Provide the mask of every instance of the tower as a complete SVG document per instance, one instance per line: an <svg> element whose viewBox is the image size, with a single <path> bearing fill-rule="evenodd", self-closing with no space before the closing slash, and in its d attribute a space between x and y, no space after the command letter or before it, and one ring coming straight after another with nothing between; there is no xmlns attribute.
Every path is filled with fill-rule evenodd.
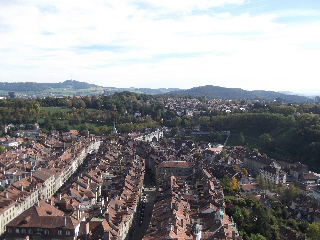
<svg viewBox="0 0 320 240"><path fill-rule="evenodd" d="M117 131L115 125L115 117L114 120L114 124L113 128L111 132L111 134L117 134Z"/></svg>

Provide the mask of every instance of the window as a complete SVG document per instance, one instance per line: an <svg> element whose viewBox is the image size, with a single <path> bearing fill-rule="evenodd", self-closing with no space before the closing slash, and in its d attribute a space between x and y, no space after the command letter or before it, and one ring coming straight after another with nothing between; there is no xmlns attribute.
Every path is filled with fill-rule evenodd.
<svg viewBox="0 0 320 240"><path fill-rule="evenodd" d="M70 236L68 235L70 235L70 231L68 229L66 232L66 235Z"/></svg>
<svg viewBox="0 0 320 240"><path fill-rule="evenodd" d="M62 230L58 230L58 235L62 235Z"/></svg>
<svg viewBox="0 0 320 240"><path fill-rule="evenodd" d="M26 229L24 228L22 228L21 231L22 234L26 234Z"/></svg>
<svg viewBox="0 0 320 240"><path fill-rule="evenodd" d="M20 233L20 229L18 228L16 228L16 233L20 234L18 233Z"/></svg>
<svg viewBox="0 0 320 240"><path fill-rule="evenodd" d="M42 232L42 228L37 228L37 232Z"/></svg>
<svg viewBox="0 0 320 240"><path fill-rule="evenodd" d="M7 233L12 233L12 229L10 228L9 227L7 231L9 232Z"/></svg>
<svg viewBox="0 0 320 240"><path fill-rule="evenodd" d="M28 232L29 234L33 234L33 229L29 229Z"/></svg>
<svg viewBox="0 0 320 240"><path fill-rule="evenodd" d="M44 232L45 235L49 235L49 230L47 229L45 229Z"/></svg>

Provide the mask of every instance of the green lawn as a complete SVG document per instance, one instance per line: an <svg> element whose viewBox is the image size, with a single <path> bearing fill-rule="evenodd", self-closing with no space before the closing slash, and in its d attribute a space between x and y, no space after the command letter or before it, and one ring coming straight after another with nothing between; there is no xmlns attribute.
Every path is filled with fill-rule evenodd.
<svg viewBox="0 0 320 240"><path fill-rule="evenodd" d="M224 196L225 199L234 200L235 200L235 196Z"/></svg>

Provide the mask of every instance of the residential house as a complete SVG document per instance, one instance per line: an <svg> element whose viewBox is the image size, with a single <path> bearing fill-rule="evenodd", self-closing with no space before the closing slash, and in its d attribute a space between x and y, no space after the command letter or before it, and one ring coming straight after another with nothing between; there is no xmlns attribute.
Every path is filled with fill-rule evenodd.
<svg viewBox="0 0 320 240"><path fill-rule="evenodd" d="M272 166L265 166L260 169L260 178L261 178L269 182L270 183L272 183L277 186L280 183L286 184L286 173L280 169Z"/></svg>

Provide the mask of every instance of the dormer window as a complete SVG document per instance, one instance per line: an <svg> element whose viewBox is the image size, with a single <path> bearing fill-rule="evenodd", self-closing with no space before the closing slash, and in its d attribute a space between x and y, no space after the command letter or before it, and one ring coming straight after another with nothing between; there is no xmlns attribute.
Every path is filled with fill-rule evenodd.
<svg viewBox="0 0 320 240"><path fill-rule="evenodd" d="M7 233L12 233L12 229L10 228L9 227L7 231L9 232Z"/></svg>
<svg viewBox="0 0 320 240"><path fill-rule="evenodd" d="M47 229L45 229L44 232L45 235L49 235L49 230Z"/></svg>
<svg viewBox="0 0 320 240"><path fill-rule="evenodd" d="M62 235L62 230L58 230L58 235Z"/></svg>
<svg viewBox="0 0 320 240"><path fill-rule="evenodd" d="M20 233L20 229L18 228L16 228L16 233L19 234Z"/></svg>
<svg viewBox="0 0 320 240"><path fill-rule="evenodd" d="M67 230L66 233L67 236L69 236L71 232L69 231L71 230Z"/></svg>

